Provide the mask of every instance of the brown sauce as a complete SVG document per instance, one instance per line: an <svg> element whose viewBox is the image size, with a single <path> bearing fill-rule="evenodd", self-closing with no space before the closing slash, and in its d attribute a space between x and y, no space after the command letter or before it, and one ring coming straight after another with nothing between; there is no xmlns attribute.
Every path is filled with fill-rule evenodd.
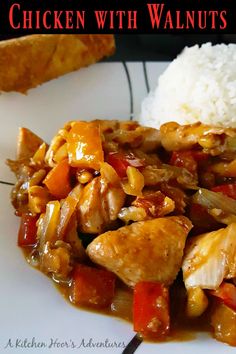
<svg viewBox="0 0 236 354"><path fill-rule="evenodd" d="M211 333L210 319L211 311L206 311L203 315L196 319L189 319L186 315L185 311L186 301L186 292L182 281L179 277L171 287L170 292L170 301L171 327L170 334L165 341L172 341L183 342L195 340L198 332L206 332ZM103 309L91 308L93 307L78 306L70 301L70 280L66 283L62 283L52 280L49 275L48 278L53 281L55 287L69 304L80 310L103 314L103 315L115 317L128 322L129 322L132 327L132 299L130 302L130 306L125 305L123 306L116 306L116 310L114 310L113 302L110 308ZM125 293L126 297L132 297L132 291L124 284L118 280L117 283L115 297L116 299L117 292L121 293L121 292ZM31 264L31 258L33 248L29 247L22 249L25 257L29 264L36 270L40 271L39 266ZM158 342L155 340L147 340L150 342Z"/></svg>

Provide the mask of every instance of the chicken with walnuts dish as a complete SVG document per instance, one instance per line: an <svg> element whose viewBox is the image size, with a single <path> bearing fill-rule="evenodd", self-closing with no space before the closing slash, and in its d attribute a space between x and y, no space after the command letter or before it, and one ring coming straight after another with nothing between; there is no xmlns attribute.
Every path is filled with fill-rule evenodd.
<svg viewBox="0 0 236 354"><path fill-rule="evenodd" d="M17 181L11 192L11 199L16 213L21 219L18 237L18 243L30 264L39 269L53 280L66 298L76 306L93 309L131 320L135 331L144 339L165 340L172 337L178 328L191 328L192 324L200 323L212 331L215 338L231 345L236 345L236 129L209 126L199 123L184 126L171 122L162 125L159 130L141 126L133 121L95 120L90 122L80 121L71 121L58 131L49 145L26 128L20 128L17 146L17 160L7 160L7 164L14 173Z"/></svg>

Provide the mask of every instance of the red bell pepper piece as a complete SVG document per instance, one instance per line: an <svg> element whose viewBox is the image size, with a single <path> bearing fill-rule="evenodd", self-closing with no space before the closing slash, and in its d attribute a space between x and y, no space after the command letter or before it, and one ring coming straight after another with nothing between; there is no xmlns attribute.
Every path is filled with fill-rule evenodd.
<svg viewBox="0 0 236 354"><path fill-rule="evenodd" d="M217 290L209 290L209 293L214 296L221 300L224 304L232 309L232 310L236 311L236 286L230 283L224 282L223 282Z"/></svg>
<svg viewBox="0 0 236 354"><path fill-rule="evenodd" d="M93 268L83 265L77 265L74 269L72 274L72 278L71 297L73 303L84 306L100 308L108 307L111 303L113 299L114 295L115 283L115 276L113 273L106 270Z"/></svg>
<svg viewBox="0 0 236 354"><path fill-rule="evenodd" d="M144 161L137 157L131 152L127 153L119 152L110 152L107 157L107 161L116 171L119 177L123 178L126 177L126 171L129 166L140 168L144 167Z"/></svg>
<svg viewBox="0 0 236 354"><path fill-rule="evenodd" d="M167 288L162 284L154 282L140 282L136 284L134 291L133 316L134 328L135 331L140 333L144 338L162 338L168 335L170 327L169 304L169 293Z"/></svg>
<svg viewBox="0 0 236 354"><path fill-rule="evenodd" d="M192 203L190 206L189 212L189 216L192 222L197 229L201 233L205 232L206 230L213 229L217 227L218 223L214 218L213 216L208 213L207 208L201 205L196 203Z"/></svg>
<svg viewBox="0 0 236 354"><path fill-rule="evenodd" d="M170 164L178 167L182 167L186 168L189 172L194 173L196 172L198 167L198 163L204 161L208 158L208 154L205 153L199 150L189 150L185 151L175 151L173 152L170 160Z"/></svg>
<svg viewBox="0 0 236 354"><path fill-rule="evenodd" d="M36 223L39 217L35 217L28 214L23 214L21 218L20 229L19 227L18 238L18 246L22 247L29 246L36 244L37 240L36 236L37 232L37 228Z"/></svg>
<svg viewBox="0 0 236 354"><path fill-rule="evenodd" d="M215 192L220 192L231 198L236 200L236 184L222 184L224 185L219 185L215 187L214 186L211 190Z"/></svg>
<svg viewBox="0 0 236 354"><path fill-rule="evenodd" d="M205 161L209 158L209 154L206 153L201 150L191 150L191 153L195 160L196 161L199 163L200 162Z"/></svg>

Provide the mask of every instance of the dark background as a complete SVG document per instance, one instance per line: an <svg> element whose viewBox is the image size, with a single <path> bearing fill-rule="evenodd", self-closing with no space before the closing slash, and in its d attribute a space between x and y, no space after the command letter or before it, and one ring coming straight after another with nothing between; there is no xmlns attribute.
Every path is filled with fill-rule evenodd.
<svg viewBox="0 0 236 354"><path fill-rule="evenodd" d="M140 35L131 34L129 35L116 35L116 45L117 49L115 54L108 61L118 61L122 60L131 61L157 61L174 59L185 46L190 46L207 42L212 42L213 44L222 43L229 43L231 42L236 43L236 34L214 35L170 35L166 34L162 35L161 34L155 35L156 34Z"/></svg>
<svg viewBox="0 0 236 354"><path fill-rule="evenodd" d="M205 34L201 35L195 34L191 35L187 34L180 35L158 34L123 34L119 35L115 35L116 41L116 53L105 61L161 61L174 59L181 51L186 46L190 46L207 42L212 42L213 44L222 43L236 43L236 34L225 34L221 35L213 34L209 35ZM5 35L0 35L0 40L11 38L13 36Z"/></svg>

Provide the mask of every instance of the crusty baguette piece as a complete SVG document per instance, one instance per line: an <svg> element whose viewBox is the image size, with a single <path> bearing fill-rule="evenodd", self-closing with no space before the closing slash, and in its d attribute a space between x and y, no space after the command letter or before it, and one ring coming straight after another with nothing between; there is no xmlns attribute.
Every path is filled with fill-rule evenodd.
<svg viewBox="0 0 236 354"><path fill-rule="evenodd" d="M32 35L4 41L0 42L0 91L18 91L24 93L29 89L37 86L45 82L67 73L89 65L98 61L104 57L112 54L115 49L114 35L57 35L53 34L51 35Z"/></svg>

